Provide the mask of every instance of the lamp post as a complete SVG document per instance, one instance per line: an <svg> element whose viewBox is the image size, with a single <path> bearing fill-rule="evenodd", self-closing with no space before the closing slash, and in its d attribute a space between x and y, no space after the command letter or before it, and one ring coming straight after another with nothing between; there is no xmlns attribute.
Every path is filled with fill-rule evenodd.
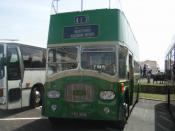
<svg viewBox="0 0 175 131"><path fill-rule="evenodd" d="M109 0L109 8L110 10L110 6L111 0Z"/></svg>
<svg viewBox="0 0 175 131"><path fill-rule="evenodd" d="M83 0L81 0L81 11L83 11Z"/></svg>

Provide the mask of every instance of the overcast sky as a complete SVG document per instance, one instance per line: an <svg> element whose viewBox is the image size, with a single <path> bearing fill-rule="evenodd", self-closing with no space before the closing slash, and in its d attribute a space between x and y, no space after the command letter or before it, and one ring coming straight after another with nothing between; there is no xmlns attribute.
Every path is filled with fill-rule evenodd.
<svg viewBox="0 0 175 131"><path fill-rule="evenodd" d="M164 66L164 60L165 52L170 44L173 37L175 33L175 6L175 0L120 0L121 5L117 0L111 0L110 8L116 7L122 9L127 17L133 31L140 47L140 60L156 60L160 66L162 70ZM48 33L49 19L51 11L51 6L52 0L0 0L0 39L7 39L5 38L13 39L19 39L20 41L25 43L42 47L46 47ZM59 7L60 11L66 11L75 8L81 9L80 0L60 0ZM93 9L99 6L105 8L109 8L109 0L84 0L84 9Z"/></svg>

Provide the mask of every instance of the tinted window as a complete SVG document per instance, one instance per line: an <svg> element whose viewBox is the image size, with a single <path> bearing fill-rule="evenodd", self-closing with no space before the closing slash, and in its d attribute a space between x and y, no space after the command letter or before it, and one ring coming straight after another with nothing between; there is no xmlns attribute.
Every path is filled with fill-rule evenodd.
<svg viewBox="0 0 175 131"><path fill-rule="evenodd" d="M27 47L23 46L22 48L21 46L21 52L23 57L24 63L24 67L27 68L45 68L45 62L46 61L45 57L46 59L45 54L45 50L43 49L31 47Z"/></svg>
<svg viewBox="0 0 175 131"><path fill-rule="evenodd" d="M21 78L20 67L18 52L16 47L8 47L7 52L7 60L8 72L7 70L8 74L8 80L19 80Z"/></svg>

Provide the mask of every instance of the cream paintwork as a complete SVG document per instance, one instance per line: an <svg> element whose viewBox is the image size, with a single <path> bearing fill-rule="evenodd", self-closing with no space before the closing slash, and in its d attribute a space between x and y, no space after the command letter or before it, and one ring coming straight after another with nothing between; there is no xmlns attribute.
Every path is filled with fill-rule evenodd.
<svg viewBox="0 0 175 131"><path fill-rule="evenodd" d="M47 77L47 82L49 82L62 78L70 76L89 76L98 78L112 82L117 82L118 80L117 76L116 75L112 76L104 73L102 72L95 71L89 70L69 70L65 71L51 75Z"/></svg>
<svg viewBox="0 0 175 131"><path fill-rule="evenodd" d="M21 87L21 80L16 80L12 81L8 81L8 92L10 89L19 88ZM8 102L8 109L22 108L21 107L21 98L20 100L12 102Z"/></svg>
<svg viewBox="0 0 175 131"><path fill-rule="evenodd" d="M45 81L45 69L41 70L38 69L36 70L25 69L24 73L24 77L22 85L22 107L29 106L30 104L30 97L31 89L34 85L39 83L43 85L44 85ZM28 87L26 87L27 82L28 83L30 83Z"/></svg>

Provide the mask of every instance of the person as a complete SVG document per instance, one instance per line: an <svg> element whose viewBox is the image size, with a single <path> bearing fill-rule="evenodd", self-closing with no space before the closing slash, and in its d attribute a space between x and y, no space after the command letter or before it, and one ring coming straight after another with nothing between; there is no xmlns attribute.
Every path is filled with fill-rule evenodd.
<svg viewBox="0 0 175 131"><path fill-rule="evenodd" d="M150 83L150 81L152 74L152 70L150 69L147 74L147 83Z"/></svg>
<svg viewBox="0 0 175 131"><path fill-rule="evenodd" d="M140 74L141 78L142 76L143 71L141 65L140 67Z"/></svg>
<svg viewBox="0 0 175 131"><path fill-rule="evenodd" d="M143 78L146 77L147 67L146 69L146 64L144 64L143 71Z"/></svg>

